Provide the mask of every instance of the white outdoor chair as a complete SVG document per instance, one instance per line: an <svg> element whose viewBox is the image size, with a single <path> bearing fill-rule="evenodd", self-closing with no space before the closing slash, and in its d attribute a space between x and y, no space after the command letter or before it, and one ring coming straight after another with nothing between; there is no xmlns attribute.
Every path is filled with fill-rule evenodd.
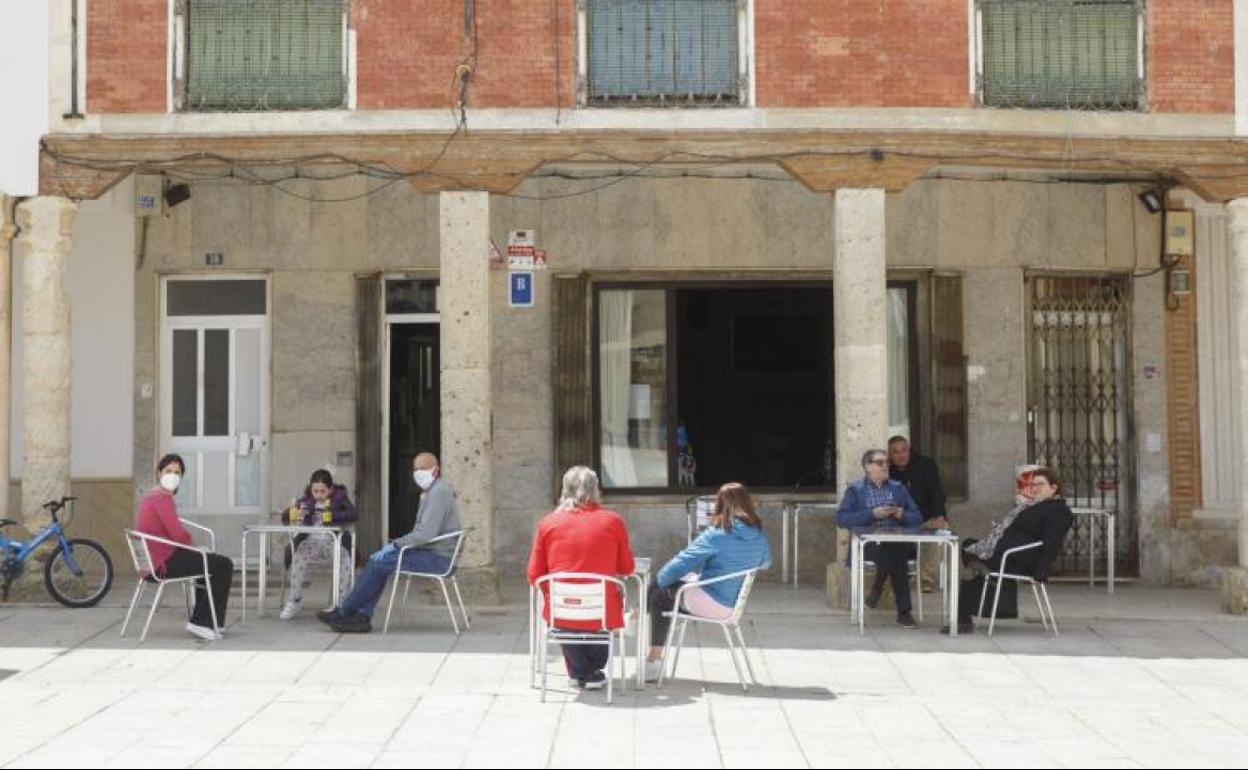
<svg viewBox="0 0 1248 770"><path fill-rule="evenodd" d="M404 583L403 606L407 603L411 579L416 578L428 579L437 581L443 593L455 633L460 635L460 629L453 604L447 586L448 581L453 588L463 620L465 630L470 629L470 619L465 609L457 580L456 572L458 560L468 533L472 528L444 534L434 538L420 546L406 546L400 549L398 565L392 587L383 633L388 631L400 580ZM403 556L410 549L419 547L424 548L431 544L455 538L456 542L447 570L440 574L406 571L402 569Z"/></svg>
<svg viewBox="0 0 1248 770"><path fill-rule="evenodd" d="M209 583L208 553L215 551L215 533L207 527L182 519L183 526L206 533L209 539L209 548L204 548L178 543L174 541L129 529L124 530L138 579L120 634L124 638L133 613L138 605L145 587L149 584L156 584L157 590L140 637L140 644L144 641L166 585L178 584L182 586L188 619L191 613L191 597L196 581L203 580L209 603L214 631L220 635L216 620L215 604ZM149 547L150 543L159 543L200 554L203 562L203 573L179 578L161 578L154 568Z"/></svg>
<svg viewBox="0 0 1248 770"><path fill-rule="evenodd" d="M1000 567L997 571L988 573L984 580L978 614L981 618L986 600L989 580L996 580L996 586L988 630L989 637L993 634L1003 580L1013 580L1021 584L1029 584L1034 595L1042 623L1046 631L1051 627L1055 636L1059 635L1057 623L1048 595L1046 584L1026 575L1011 574L1007 570L1007 563L1010 556L1020 552L1042 547L1043 540L1009 549L1003 553Z"/></svg>
<svg viewBox="0 0 1248 770"><path fill-rule="evenodd" d="M535 651L538 656L541 682L541 702L546 701L548 649L551 642L563 645L595 645L607 647L608 655L605 671L607 675L607 704L613 702L613 687L612 664L615 659L616 641L618 636L621 683L625 681L624 664L624 628L610 629L608 625L609 591L617 590L622 603L625 595L625 582L620 578L592 573L560 572L543 576L536 581L535 586L539 597L543 596L542 588L546 588L549 598L550 620L546 623L543 612L538 613L537 620L541 628L541 643ZM573 622L596 621L599 625L598 630L575 630L558 627L562 621Z"/></svg>
<svg viewBox="0 0 1248 770"><path fill-rule="evenodd" d="M748 692L748 687L737 656L738 642L751 680L755 685L759 684L754 672L739 622L745 610L746 604L759 568L754 568L709 579L684 583L677 591L673 610L662 614L672 619L664 647L658 687L662 687L663 679L669 676L674 678L688 622L703 623L720 626L723 630L743 691ZM734 579L743 579L740 591L730 616L722 620L702 617L687 613L682 608L682 602L686 591L695 587L701 587ZM674 640L675 652L671 658L671 670L669 675L667 664ZM737 635L734 641L733 632Z"/></svg>

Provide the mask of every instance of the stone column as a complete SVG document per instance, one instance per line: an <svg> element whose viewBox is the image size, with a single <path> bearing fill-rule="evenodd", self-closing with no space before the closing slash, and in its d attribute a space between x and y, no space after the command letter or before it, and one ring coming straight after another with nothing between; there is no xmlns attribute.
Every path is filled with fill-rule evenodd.
<svg viewBox="0 0 1248 770"><path fill-rule="evenodd" d="M12 244L17 232L16 222L12 221L13 201L9 196L0 195L0 518L9 518L9 487L11 482L10 465L11 419L10 410L11 388L11 287L10 280L13 249Z"/></svg>
<svg viewBox="0 0 1248 770"><path fill-rule="evenodd" d="M456 491L464 525L474 528L462 557L464 566L477 578L470 581L475 593L497 594L497 576L493 561L492 426L489 231L489 194L485 192L440 192L440 266L441 418L442 466L446 477Z"/></svg>
<svg viewBox="0 0 1248 770"><path fill-rule="evenodd" d="M22 356L24 461L22 467L22 511L28 525L40 524L44 518L39 506L44 502L70 493L71 377L70 340L70 310L67 292L67 271L77 204L65 198L42 196L25 201L19 208L20 243L23 251L23 273Z"/></svg>
<svg viewBox="0 0 1248 770"><path fill-rule="evenodd" d="M1239 402L1248 405L1248 198L1239 198L1228 203L1231 260L1236 299L1235 318L1238 330L1236 358L1239 369ZM1237 614L1248 614L1248 467L1241 468L1239 498L1238 566L1226 570L1223 583L1225 611ZM1241 408L1238 429L1242 463L1248 466L1248 408Z"/></svg>
<svg viewBox="0 0 1248 770"><path fill-rule="evenodd" d="M887 439L887 361L885 229L885 191L879 188L838 190L834 194L834 229L835 249L833 283L834 360L835 370L836 483L839 490L862 475L861 454L869 448L882 448ZM847 541L843 531L838 536L837 556L828 573L828 599L831 606L845 606L847 597L844 561Z"/></svg>

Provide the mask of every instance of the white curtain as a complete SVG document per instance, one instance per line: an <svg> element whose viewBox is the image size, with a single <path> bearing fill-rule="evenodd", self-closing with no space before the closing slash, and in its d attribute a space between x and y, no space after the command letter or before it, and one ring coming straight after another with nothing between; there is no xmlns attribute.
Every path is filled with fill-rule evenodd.
<svg viewBox="0 0 1248 770"><path fill-rule="evenodd" d="M627 290L602 291L599 296L600 355L601 460L604 486L626 487L637 485L637 473L628 439L632 348L633 291Z"/></svg>
<svg viewBox="0 0 1248 770"><path fill-rule="evenodd" d="M906 290L901 288L889 288L888 293L887 313L888 335L887 356L889 435L902 435L910 438L909 391L909 373L908 314Z"/></svg>

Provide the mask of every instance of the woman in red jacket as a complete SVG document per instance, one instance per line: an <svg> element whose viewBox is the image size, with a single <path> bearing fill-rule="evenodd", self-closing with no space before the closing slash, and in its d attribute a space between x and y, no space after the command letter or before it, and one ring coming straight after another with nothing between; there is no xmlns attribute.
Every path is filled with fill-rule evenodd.
<svg viewBox="0 0 1248 770"><path fill-rule="evenodd" d="M185 466L181 457L175 454L163 456L157 466L158 484L141 499L135 519L135 531L186 545L193 545L191 536L181 522L174 497L183 477ZM199 553L163 543L149 542L148 546L153 568L162 578L176 578L204 574L203 558ZM217 628L224 628L227 604L233 576L233 560L220 554L210 553L208 557L209 580ZM205 640L215 640L221 638L213 623L213 616L201 581L197 585L195 606L186 628L191 634Z"/></svg>
<svg viewBox="0 0 1248 770"><path fill-rule="evenodd" d="M557 509L542 518L537 525L528 570L528 578L531 585L545 575L561 572L576 572L615 576L631 575L635 568L625 520L617 513L601 507L598 476L591 468L575 465L564 474L561 500ZM606 647L599 645L567 645L562 647L569 676L586 689L600 689L605 686ZM607 624L612 630L623 626L622 598L615 591L608 595ZM601 622L595 621L562 621L559 627L573 630L601 630ZM549 622L549 606L546 602L545 617Z"/></svg>

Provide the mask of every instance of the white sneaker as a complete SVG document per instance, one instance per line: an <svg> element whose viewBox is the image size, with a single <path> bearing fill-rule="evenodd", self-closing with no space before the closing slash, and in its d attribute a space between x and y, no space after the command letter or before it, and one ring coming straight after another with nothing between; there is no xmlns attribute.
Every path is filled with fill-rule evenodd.
<svg viewBox="0 0 1248 770"><path fill-rule="evenodd" d="M288 601L284 605L279 615L280 620L291 620L300 612L301 606L301 602L292 602Z"/></svg>
<svg viewBox="0 0 1248 770"><path fill-rule="evenodd" d="M211 627L201 626L192 622L188 622L185 627L188 632L201 639L209 641L215 641L224 638Z"/></svg>
<svg viewBox="0 0 1248 770"><path fill-rule="evenodd" d="M644 682L657 682L662 672L662 659L652 660L648 659L645 661L644 674Z"/></svg>

